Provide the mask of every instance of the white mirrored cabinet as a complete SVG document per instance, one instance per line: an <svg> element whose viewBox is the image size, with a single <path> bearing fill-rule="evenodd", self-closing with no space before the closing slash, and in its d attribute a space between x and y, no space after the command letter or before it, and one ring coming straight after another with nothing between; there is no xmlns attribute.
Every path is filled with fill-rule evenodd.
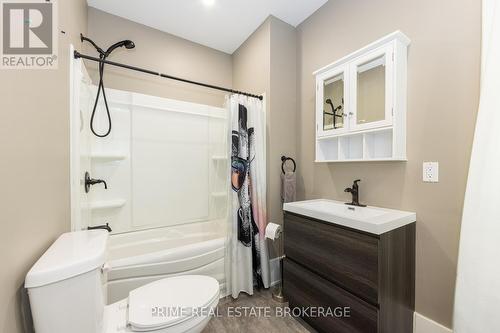
<svg viewBox="0 0 500 333"><path fill-rule="evenodd" d="M409 38L400 31L397 31L315 72L316 80L316 162L370 161L379 160L392 161L406 161L406 91L407 49L410 42Z"/></svg>

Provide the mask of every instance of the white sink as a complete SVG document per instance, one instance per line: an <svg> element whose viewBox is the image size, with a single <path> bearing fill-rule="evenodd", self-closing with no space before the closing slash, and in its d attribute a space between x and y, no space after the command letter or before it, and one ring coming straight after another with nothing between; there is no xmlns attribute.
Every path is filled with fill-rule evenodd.
<svg viewBox="0 0 500 333"><path fill-rule="evenodd" d="M375 207L360 207L350 206L338 201L321 199L317 200L302 201L284 204L284 210L290 212L347 227L378 235L388 232L416 221L416 213Z"/></svg>

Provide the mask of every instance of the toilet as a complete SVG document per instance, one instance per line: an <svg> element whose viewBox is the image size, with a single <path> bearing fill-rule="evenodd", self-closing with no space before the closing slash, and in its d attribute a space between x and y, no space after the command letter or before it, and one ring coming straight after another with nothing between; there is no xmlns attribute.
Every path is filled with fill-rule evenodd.
<svg viewBox="0 0 500 333"><path fill-rule="evenodd" d="M60 236L35 264L26 276L25 287L28 291L34 325L36 333L114 333L137 332L168 333L199 333L205 328L214 313L219 300L220 290L218 281L212 277L193 275L179 276L158 280L131 291L127 298L106 306L106 273L108 269L106 263L106 252L108 233L102 230L86 231L66 233Z"/></svg>

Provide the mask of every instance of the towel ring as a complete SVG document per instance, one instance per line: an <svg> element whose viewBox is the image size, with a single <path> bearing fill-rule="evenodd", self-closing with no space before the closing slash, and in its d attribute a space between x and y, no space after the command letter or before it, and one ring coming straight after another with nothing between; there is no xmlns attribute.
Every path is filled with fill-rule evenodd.
<svg viewBox="0 0 500 333"><path fill-rule="evenodd" d="M281 168L284 175L285 173L284 167L286 162L287 161L292 161L293 165L293 172L297 171L296 170L296 163L294 159L289 157L283 156L281 158L282 164Z"/></svg>

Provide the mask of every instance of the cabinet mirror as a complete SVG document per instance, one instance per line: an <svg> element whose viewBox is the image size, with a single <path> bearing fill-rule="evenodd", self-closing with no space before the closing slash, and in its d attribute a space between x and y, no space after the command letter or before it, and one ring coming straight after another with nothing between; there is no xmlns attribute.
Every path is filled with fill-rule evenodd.
<svg viewBox="0 0 500 333"><path fill-rule="evenodd" d="M344 82L345 84L344 73L338 75L325 81L324 83L323 128L324 131L339 129L344 127Z"/></svg>
<svg viewBox="0 0 500 333"><path fill-rule="evenodd" d="M385 113L386 106L385 95L386 78L385 61L386 63L385 55L383 55L369 62L356 66L357 86L357 114L356 121L357 125L385 120Z"/></svg>

